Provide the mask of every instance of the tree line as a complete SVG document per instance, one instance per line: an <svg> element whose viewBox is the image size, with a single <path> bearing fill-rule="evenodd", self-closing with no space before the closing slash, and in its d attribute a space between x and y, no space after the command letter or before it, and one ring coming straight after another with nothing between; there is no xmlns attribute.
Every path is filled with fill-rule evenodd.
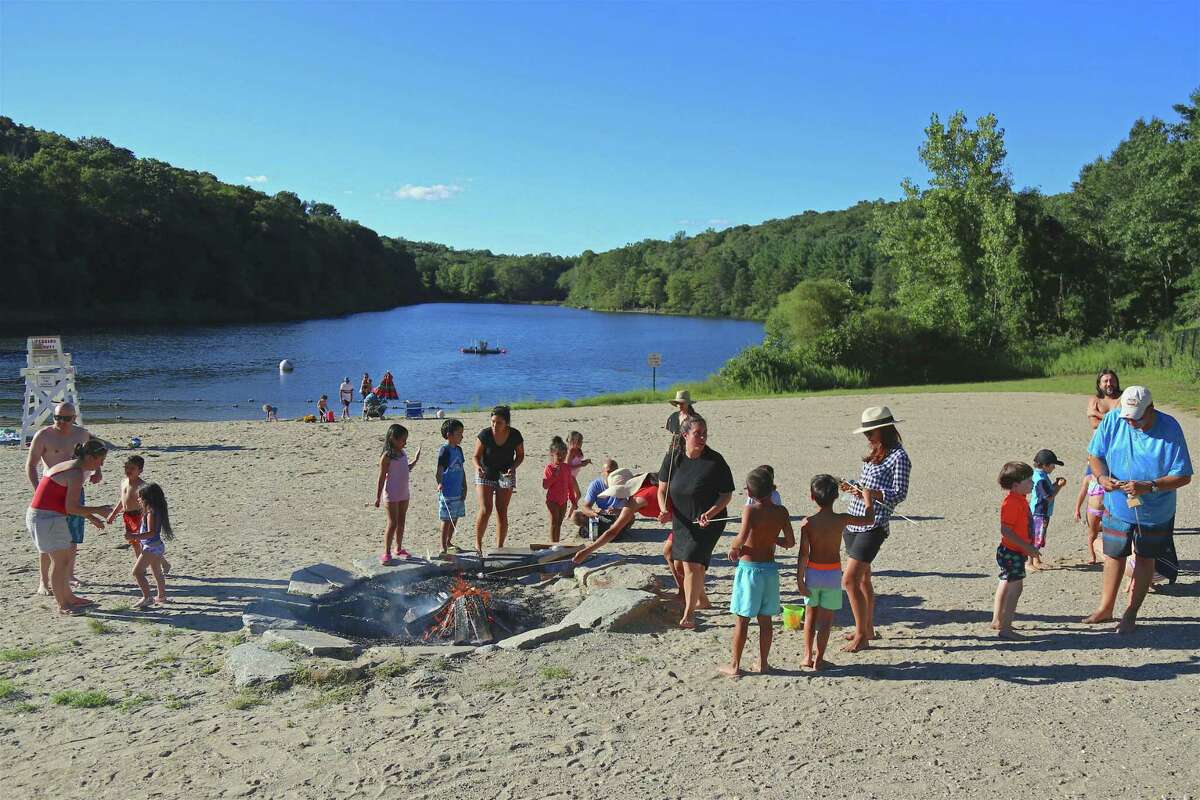
<svg viewBox="0 0 1200 800"><path fill-rule="evenodd" d="M1 326L24 333L36 326L77 327L98 322L178 324L323 317L433 300L563 300L557 280L574 262L557 256L498 256L486 251L467 251L387 237L342 216L332 204L304 200L287 190L270 195L248 187L223 183L210 173L179 169L157 159L140 158L102 138L71 139L0 118L0 258L6 277Z"/></svg>

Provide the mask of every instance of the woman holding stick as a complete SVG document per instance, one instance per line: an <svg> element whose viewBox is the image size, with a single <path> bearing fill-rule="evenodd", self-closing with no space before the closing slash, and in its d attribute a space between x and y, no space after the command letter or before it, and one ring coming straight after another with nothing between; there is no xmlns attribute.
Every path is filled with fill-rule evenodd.
<svg viewBox="0 0 1200 800"><path fill-rule="evenodd" d="M684 612L679 624L681 628L691 629L695 627L694 613L696 609L712 607L704 590L704 578L713 551L725 526L725 521L711 522L721 517L731 499L735 487L730 469L722 456L707 446L707 424L701 416L691 415L680 424L682 447L669 452L659 469L660 483L658 489L659 522L672 522L672 558L679 568L684 596Z"/></svg>
<svg viewBox="0 0 1200 800"><path fill-rule="evenodd" d="M871 576L872 563L889 533L889 520L896 505L904 500L908 493L911 463L902 443L892 412L887 406L867 408L862 414L860 427L853 432L865 434L870 449L864 457L859 480L856 484L843 483L840 489L854 495L847 512L853 516L863 516L865 507L863 496L868 491L876 500L873 524L864 526L849 525L842 534L847 556L847 566L843 576L843 583L855 621L855 631L846 635L848 642L843 651L854 652L867 648L875 635L873 622L875 597Z"/></svg>
<svg viewBox="0 0 1200 800"><path fill-rule="evenodd" d="M672 435L668 456L673 461L684 446L680 426L690 418L700 417L694 407L690 393L686 390L679 390L669 403L677 409L668 418L665 425L666 430ZM673 559L673 537L669 535L663 545L663 557L677 584L680 601L684 600L683 576L680 563Z"/></svg>

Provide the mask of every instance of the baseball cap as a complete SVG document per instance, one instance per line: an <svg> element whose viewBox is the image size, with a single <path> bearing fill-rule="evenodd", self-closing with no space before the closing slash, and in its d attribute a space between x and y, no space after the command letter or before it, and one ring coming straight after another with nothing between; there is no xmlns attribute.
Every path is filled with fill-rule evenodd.
<svg viewBox="0 0 1200 800"><path fill-rule="evenodd" d="M1040 449L1034 457L1034 464L1042 466L1052 464L1060 466L1065 465L1058 458L1054 452L1048 449Z"/></svg>
<svg viewBox="0 0 1200 800"><path fill-rule="evenodd" d="M1140 420L1147 409L1153 402L1150 390L1142 386L1130 386L1123 391L1120 400L1120 418Z"/></svg>

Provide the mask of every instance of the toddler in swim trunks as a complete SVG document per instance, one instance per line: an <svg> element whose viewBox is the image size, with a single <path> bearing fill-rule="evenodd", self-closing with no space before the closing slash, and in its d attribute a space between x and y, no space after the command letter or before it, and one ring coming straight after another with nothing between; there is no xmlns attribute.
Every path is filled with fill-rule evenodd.
<svg viewBox="0 0 1200 800"><path fill-rule="evenodd" d="M736 616L730 665L719 669L722 674L732 677L741 675L740 661L747 637L750 618L757 618L760 637L760 657L755 671L762 673L770 671L768 659L773 633L771 616L781 613L778 568L775 558L775 546L789 548L795 545L795 538L786 507L770 502L774 487L772 469L760 467L749 473L746 483L747 493L756 500L756 504L744 507L739 533L731 544L729 558L737 564L733 581L730 610Z"/></svg>
<svg viewBox="0 0 1200 800"><path fill-rule="evenodd" d="M874 525L873 492L863 492L864 511L862 516L833 512L832 507L839 495L839 484L836 478L826 474L819 474L810 481L810 495L819 510L802 522L797 567L798 590L805 598L807 609L804 628L804 652L802 667L818 670L825 665L824 658L835 612L842 607L842 577L841 554L842 534L847 525Z"/></svg>
<svg viewBox="0 0 1200 800"><path fill-rule="evenodd" d="M1025 558L1040 558L1040 551L1033 545L1032 516L1027 498L1033 487L1033 468L1022 462L1009 462L1003 466L997 482L1007 493L1002 503L1000 513L1001 542L996 551L996 558L999 569L999 581L994 602L994 614L991 626L1004 639L1023 638L1012 631L1012 622L1018 600L1021 594L1025 575Z"/></svg>
<svg viewBox="0 0 1200 800"><path fill-rule="evenodd" d="M1050 519L1053 513L1055 497L1067 482L1061 477L1051 480L1050 476L1057 466L1064 465L1051 450L1043 449L1036 453L1034 459L1033 488L1027 497L1032 515L1032 544L1039 550L1045 549ZM1040 558L1032 558L1029 565L1031 569L1037 570L1041 568Z"/></svg>

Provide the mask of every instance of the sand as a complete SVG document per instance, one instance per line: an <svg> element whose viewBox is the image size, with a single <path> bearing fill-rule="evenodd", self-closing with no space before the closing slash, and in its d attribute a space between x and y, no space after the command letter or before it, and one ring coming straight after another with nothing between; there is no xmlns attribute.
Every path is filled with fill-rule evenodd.
<svg viewBox="0 0 1200 800"><path fill-rule="evenodd" d="M380 551L384 513L372 507L382 424L148 423L97 425L95 432L117 443L141 436L149 476L165 486L178 530L169 611L141 615L126 608L137 596L118 534L89 532L79 562L109 632L94 633L88 619L56 617L50 599L33 596L35 554L22 522L30 494L18 448L0 449L0 550L2 554L0 648L37 648L36 658L0 662L0 675L22 694L0 702L0 796L7 798L246 797L267 798L706 797L1171 797L1198 794L1200 765L1199 485L1180 491L1177 543L1185 571L1178 585L1147 598L1139 631L1126 637L1078 621L1095 606L1100 573L1084 565L1083 529L1070 515L1088 435L1081 397L1023 394L931 394L698 403L710 422L710 445L725 455L739 481L760 462L775 465L782 496L794 514L812 510L804 487L814 473L855 474L865 441L850 433L863 406L891 403L915 466L905 512L919 523L896 522L876 565L881 640L867 653L831 655L836 667L818 675L799 670L801 636L781 629L772 655L779 672L732 681L715 673L728 656L731 626L727 605L732 565L716 558L710 584L717 610L702 613L700 631L588 635L532 650L432 663L344 698L301 686L240 711L230 706L236 692L220 667L247 601L284 583L293 569L315 561L342 563ZM999 466L1043 447L1059 452L1069 482L1049 532L1048 571L1030 575L1016 618L1026 642L1000 643L987 630L995 583ZM511 542L519 544L546 538L539 474L550 435L580 429L589 458L611 455L634 469L655 469L664 448L667 405L517 412L513 423L525 434L529 455L513 504ZM438 421L414 421L410 449L426 447L414 481L407 545L417 555L437 549L433 473ZM51 703L52 692L95 689L118 701L145 698L133 708L76 709ZM664 532L645 526L615 549L655 564ZM94 499L114 501L125 451L115 451ZM1200 420L1179 413L1195 457L1200 457ZM484 414L465 416L470 435L484 426ZM785 600L794 592L794 570L784 571Z"/></svg>

